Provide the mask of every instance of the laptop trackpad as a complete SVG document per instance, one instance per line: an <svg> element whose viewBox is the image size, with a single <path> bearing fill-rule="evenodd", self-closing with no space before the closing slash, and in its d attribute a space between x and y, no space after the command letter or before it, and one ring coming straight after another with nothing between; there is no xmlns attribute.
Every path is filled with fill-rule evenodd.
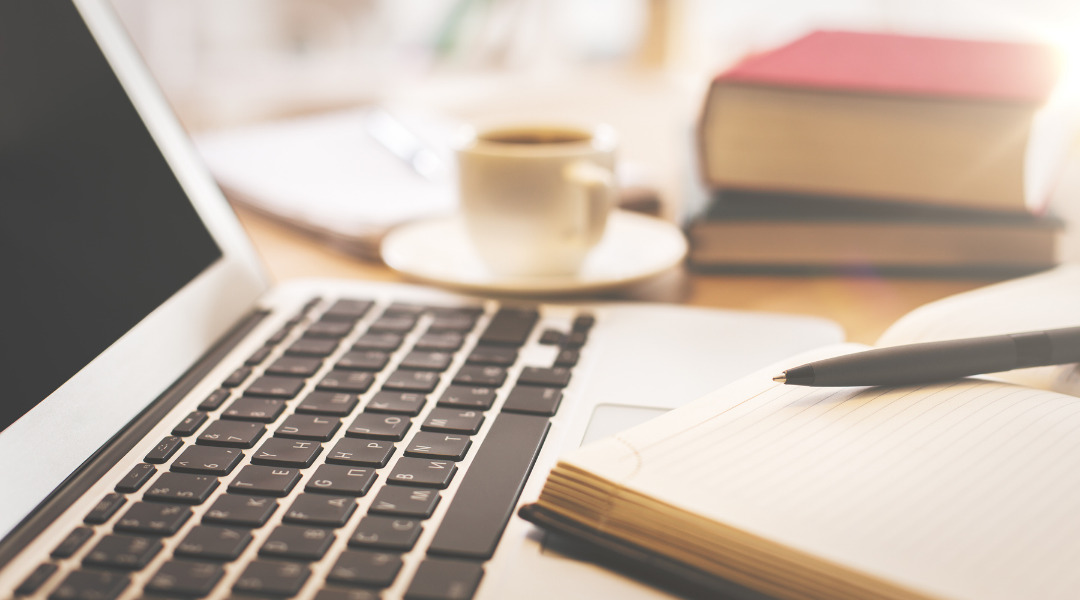
<svg viewBox="0 0 1080 600"><path fill-rule="evenodd" d="M600 404L595 407L582 440L582 445L620 432L658 416L668 411L668 409L662 408L605 404Z"/></svg>

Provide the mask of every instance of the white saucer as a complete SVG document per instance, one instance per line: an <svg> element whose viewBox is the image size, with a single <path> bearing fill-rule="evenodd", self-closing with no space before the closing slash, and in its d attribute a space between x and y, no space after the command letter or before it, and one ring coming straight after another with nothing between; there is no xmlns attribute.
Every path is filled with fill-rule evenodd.
<svg viewBox="0 0 1080 600"><path fill-rule="evenodd" d="M615 288L638 282L663 272L681 262L687 251L687 242L681 231L672 224L662 220L624 211L614 211L610 216L603 239L590 253L579 273L570 276L501 278L491 273L476 254L466 235L464 224L459 216L411 223L398 227L387 234L381 245L382 258L389 267L409 277L425 282L471 292L506 294L559 294L593 292Z"/></svg>

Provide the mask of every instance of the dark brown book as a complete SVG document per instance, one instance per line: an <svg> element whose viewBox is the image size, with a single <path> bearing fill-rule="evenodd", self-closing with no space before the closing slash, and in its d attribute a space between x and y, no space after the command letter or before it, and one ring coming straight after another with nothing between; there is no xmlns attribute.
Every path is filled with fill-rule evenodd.
<svg viewBox="0 0 1080 600"><path fill-rule="evenodd" d="M737 271L835 271L896 274L985 275L999 276L1035 272L1057 264L1057 242L1063 230L1063 223L1055 217L1021 213L1008 213L794 195L726 191L717 194L708 212L688 226L690 264L699 269Z"/></svg>

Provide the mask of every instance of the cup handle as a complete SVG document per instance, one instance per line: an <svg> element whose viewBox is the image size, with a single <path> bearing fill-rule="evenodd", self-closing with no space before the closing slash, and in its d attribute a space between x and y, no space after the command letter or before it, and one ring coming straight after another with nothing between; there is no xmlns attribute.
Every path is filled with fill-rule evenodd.
<svg viewBox="0 0 1080 600"><path fill-rule="evenodd" d="M577 161L564 168L563 174L567 181L577 185L582 189L585 198L584 209L581 214L580 231L587 232L586 243L596 244L602 236L607 215L614 203L616 190L614 174L610 169L589 161Z"/></svg>

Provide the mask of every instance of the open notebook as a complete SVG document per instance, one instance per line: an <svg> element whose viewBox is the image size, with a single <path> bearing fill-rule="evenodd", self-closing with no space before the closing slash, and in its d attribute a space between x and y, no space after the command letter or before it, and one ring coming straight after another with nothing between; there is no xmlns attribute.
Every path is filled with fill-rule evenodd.
<svg viewBox="0 0 1080 600"><path fill-rule="evenodd" d="M806 388L776 384L769 378L779 370L820 356L858 350L858 345L843 345L812 352L749 376L646 424L588 446L563 458L551 474L531 515L546 524L595 534L599 539L634 550L715 590L722 580L744 586L746 592L786 598L1074 598L1080 584L1080 399L1080 369L1075 365L1013 372L1002 377L1029 385L984 378L899 388ZM1067 268L961 295L922 308L897 322L881 339L888 344L1080 324L1080 267Z"/></svg>

